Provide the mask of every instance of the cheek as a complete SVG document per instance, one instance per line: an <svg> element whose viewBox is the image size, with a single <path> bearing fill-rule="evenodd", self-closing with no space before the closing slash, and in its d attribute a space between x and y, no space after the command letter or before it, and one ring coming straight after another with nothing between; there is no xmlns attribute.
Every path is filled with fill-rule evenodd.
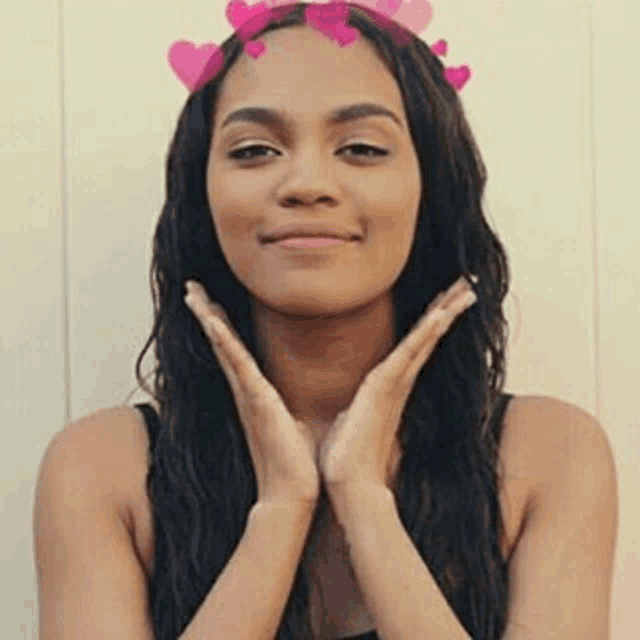
<svg viewBox="0 0 640 640"><path fill-rule="evenodd" d="M422 179L417 158L410 162L403 157L402 161L399 160L386 170L373 173L357 184L357 190L363 206L361 210L365 211L368 217L370 211L375 213L376 225L387 231L394 229L399 230L414 226L416 220L422 192Z"/></svg>
<svg viewBox="0 0 640 640"><path fill-rule="evenodd" d="M368 197L368 205L363 209L368 241L367 253L371 269L379 275L383 272L393 278L399 277L406 264L414 242L421 195L419 173L417 179L408 181L399 177L394 180L372 182Z"/></svg>
<svg viewBox="0 0 640 640"><path fill-rule="evenodd" d="M260 212L264 210L264 200L255 188L251 189L249 184L242 184L242 180L225 181L221 179L210 184L210 210L218 238L222 245L223 239L233 243L246 241L248 236L257 237L257 225L261 218Z"/></svg>
<svg viewBox="0 0 640 640"><path fill-rule="evenodd" d="M256 219L246 213L242 213L244 207L240 206L232 208L218 209L214 214L214 218L216 229L220 239L225 238L234 243L238 242L245 241L253 226Z"/></svg>
<svg viewBox="0 0 640 640"><path fill-rule="evenodd" d="M369 234L372 239L376 238L380 246L397 246L401 253L405 246L410 246L414 237L420 201L420 193L417 185L408 186L404 180L371 180L366 199L361 208L363 212Z"/></svg>

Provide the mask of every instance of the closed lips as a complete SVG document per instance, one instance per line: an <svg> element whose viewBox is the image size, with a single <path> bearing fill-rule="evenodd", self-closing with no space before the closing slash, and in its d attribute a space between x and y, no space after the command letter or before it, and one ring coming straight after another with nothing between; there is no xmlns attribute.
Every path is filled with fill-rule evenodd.
<svg viewBox="0 0 640 640"><path fill-rule="evenodd" d="M278 230L266 235L264 242L274 242L290 238L311 238L315 237L328 238L333 238L345 240L349 240L360 239L357 233L329 227L323 227L319 225L291 225Z"/></svg>

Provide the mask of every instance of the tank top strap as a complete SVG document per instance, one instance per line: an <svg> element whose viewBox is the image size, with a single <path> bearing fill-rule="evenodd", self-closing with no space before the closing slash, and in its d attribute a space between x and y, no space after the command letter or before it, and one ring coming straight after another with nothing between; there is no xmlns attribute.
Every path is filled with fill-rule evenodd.
<svg viewBox="0 0 640 640"><path fill-rule="evenodd" d="M159 419L153 407L150 403L139 403L134 406L140 409L143 413L149 437L150 447L149 445L150 451L153 451L160 427Z"/></svg>

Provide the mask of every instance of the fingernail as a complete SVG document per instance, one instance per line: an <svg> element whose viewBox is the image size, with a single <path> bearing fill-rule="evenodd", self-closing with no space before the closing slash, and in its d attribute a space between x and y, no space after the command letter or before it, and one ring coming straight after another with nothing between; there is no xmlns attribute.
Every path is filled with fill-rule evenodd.
<svg viewBox="0 0 640 640"><path fill-rule="evenodd" d="M185 286L186 286L187 291L190 293L196 289L195 285L193 281L187 281Z"/></svg>
<svg viewBox="0 0 640 640"><path fill-rule="evenodd" d="M470 274L470 278L474 284L477 284L479 280L478 276L472 274L471 276Z"/></svg>

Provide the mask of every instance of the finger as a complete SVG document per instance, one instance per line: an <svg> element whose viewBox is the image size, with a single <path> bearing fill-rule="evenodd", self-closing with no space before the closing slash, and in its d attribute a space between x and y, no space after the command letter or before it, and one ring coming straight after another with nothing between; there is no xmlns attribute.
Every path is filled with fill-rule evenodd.
<svg viewBox="0 0 640 640"><path fill-rule="evenodd" d="M432 304L434 308L439 305L446 308L450 304L456 300L460 295L473 290L464 276L460 276L448 289L441 293L434 300Z"/></svg>
<svg viewBox="0 0 640 640"><path fill-rule="evenodd" d="M439 305L447 293L446 291L438 294L431 302L427 308L426 313L430 313L433 309Z"/></svg>
<svg viewBox="0 0 640 640"><path fill-rule="evenodd" d="M263 375L253 359L242 343L222 307L209 299L205 289L198 283L190 281L194 284L187 288L190 292L185 297L185 301L197 317L205 329L224 372L228 379L238 403L244 403L247 398L272 400L271 394L276 392Z"/></svg>
<svg viewBox="0 0 640 640"><path fill-rule="evenodd" d="M414 330L410 332L391 355L388 362L385 362L386 378L390 383L412 384L441 339L448 331L456 319L460 315L470 306L468 301L467 294L461 293L458 287L457 293L449 291L441 293L442 301L419 320ZM450 295L457 295L453 300ZM471 291L470 295L476 296Z"/></svg>
<svg viewBox="0 0 640 640"><path fill-rule="evenodd" d="M411 346L405 367L405 378L413 382L429 358L444 335L448 332L455 321L461 315L477 301L477 296L472 292L466 292L451 302L447 308L438 307L424 319L424 323L417 332L416 339L411 342Z"/></svg>
<svg viewBox="0 0 640 640"><path fill-rule="evenodd" d="M447 307L438 306L425 320L425 328L428 343L430 338L437 341L447 332L458 317L477 301L477 297L475 293L471 292L460 292L456 298L451 301Z"/></svg>
<svg viewBox="0 0 640 640"><path fill-rule="evenodd" d="M465 278L462 276L446 290L438 294L432 301L416 325L384 361L371 371L369 377L375 379L379 383L396 384L401 377L406 380L417 374L432 351L456 318L464 309L456 310L467 292L473 292ZM416 361L420 361L417 371L410 367ZM474 283L478 281L477 276L470 276Z"/></svg>
<svg viewBox="0 0 640 640"><path fill-rule="evenodd" d="M464 308L460 309L459 306L467 294L472 291L462 275L451 287L437 295L429 305L426 311L418 321L413 331L408 334L404 341L406 345L404 357L411 357L421 350L425 338L424 331L432 329L436 332L446 328Z"/></svg>
<svg viewBox="0 0 640 640"><path fill-rule="evenodd" d="M230 385L235 398L239 403L244 400L241 394L244 386L240 384L238 372L232 364L226 339L226 335L216 331L210 319L215 318L222 319L235 339L238 340L226 313L220 305L211 301L202 285L195 281L189 281L186 288L190 292L184 297L185 302L202 326L209 340L217 360Z"/></svg>
<svg viewBox="0 0 640 640"><path fill-rule="evenodd" d="M194 310L200 317L209 319L212 334L218 334L218 345L223 347L223 354L242 387L253 392L263 393L264 387L271 386L260 370L255 361L240 339L223 308L210 300L204 287L197 282L189 281L191 285L187 298L191 297Z"/></svg>
<svg viewBox="0 0 640 640"><path fill-rule="evenodd" d="M233 391L236 396L240 389L236 374L226 353L224 340L222 336L214 330L213 324L211 321L213 314L209 312L192 292L183 298L186 304L202 327L209 341L217 360L228 379Z"/></svg>
<svg viewBox="0 0 640 640"><path fill-rule="evenodd" d="M262 400L272 401L275 390L270 383L264 376L253 358L240 339L236 337L232 328L228 326L215 314L211 314L210 319L211 326L219 344L223 346L224 355L227 359L230 371L235 375L241 391L253 400Z"/></svg>
<svg viewBox="0 0 640 640"><path fill-rule="evenodd" d="M190 306L194 309L203 317L207 314L210 313L221 319L237 337L232 325L227 315L222 306L214 302L209 298L205 289L199 283L194 283L189 288L189 292L186 296L194 303Z"/></svg>

